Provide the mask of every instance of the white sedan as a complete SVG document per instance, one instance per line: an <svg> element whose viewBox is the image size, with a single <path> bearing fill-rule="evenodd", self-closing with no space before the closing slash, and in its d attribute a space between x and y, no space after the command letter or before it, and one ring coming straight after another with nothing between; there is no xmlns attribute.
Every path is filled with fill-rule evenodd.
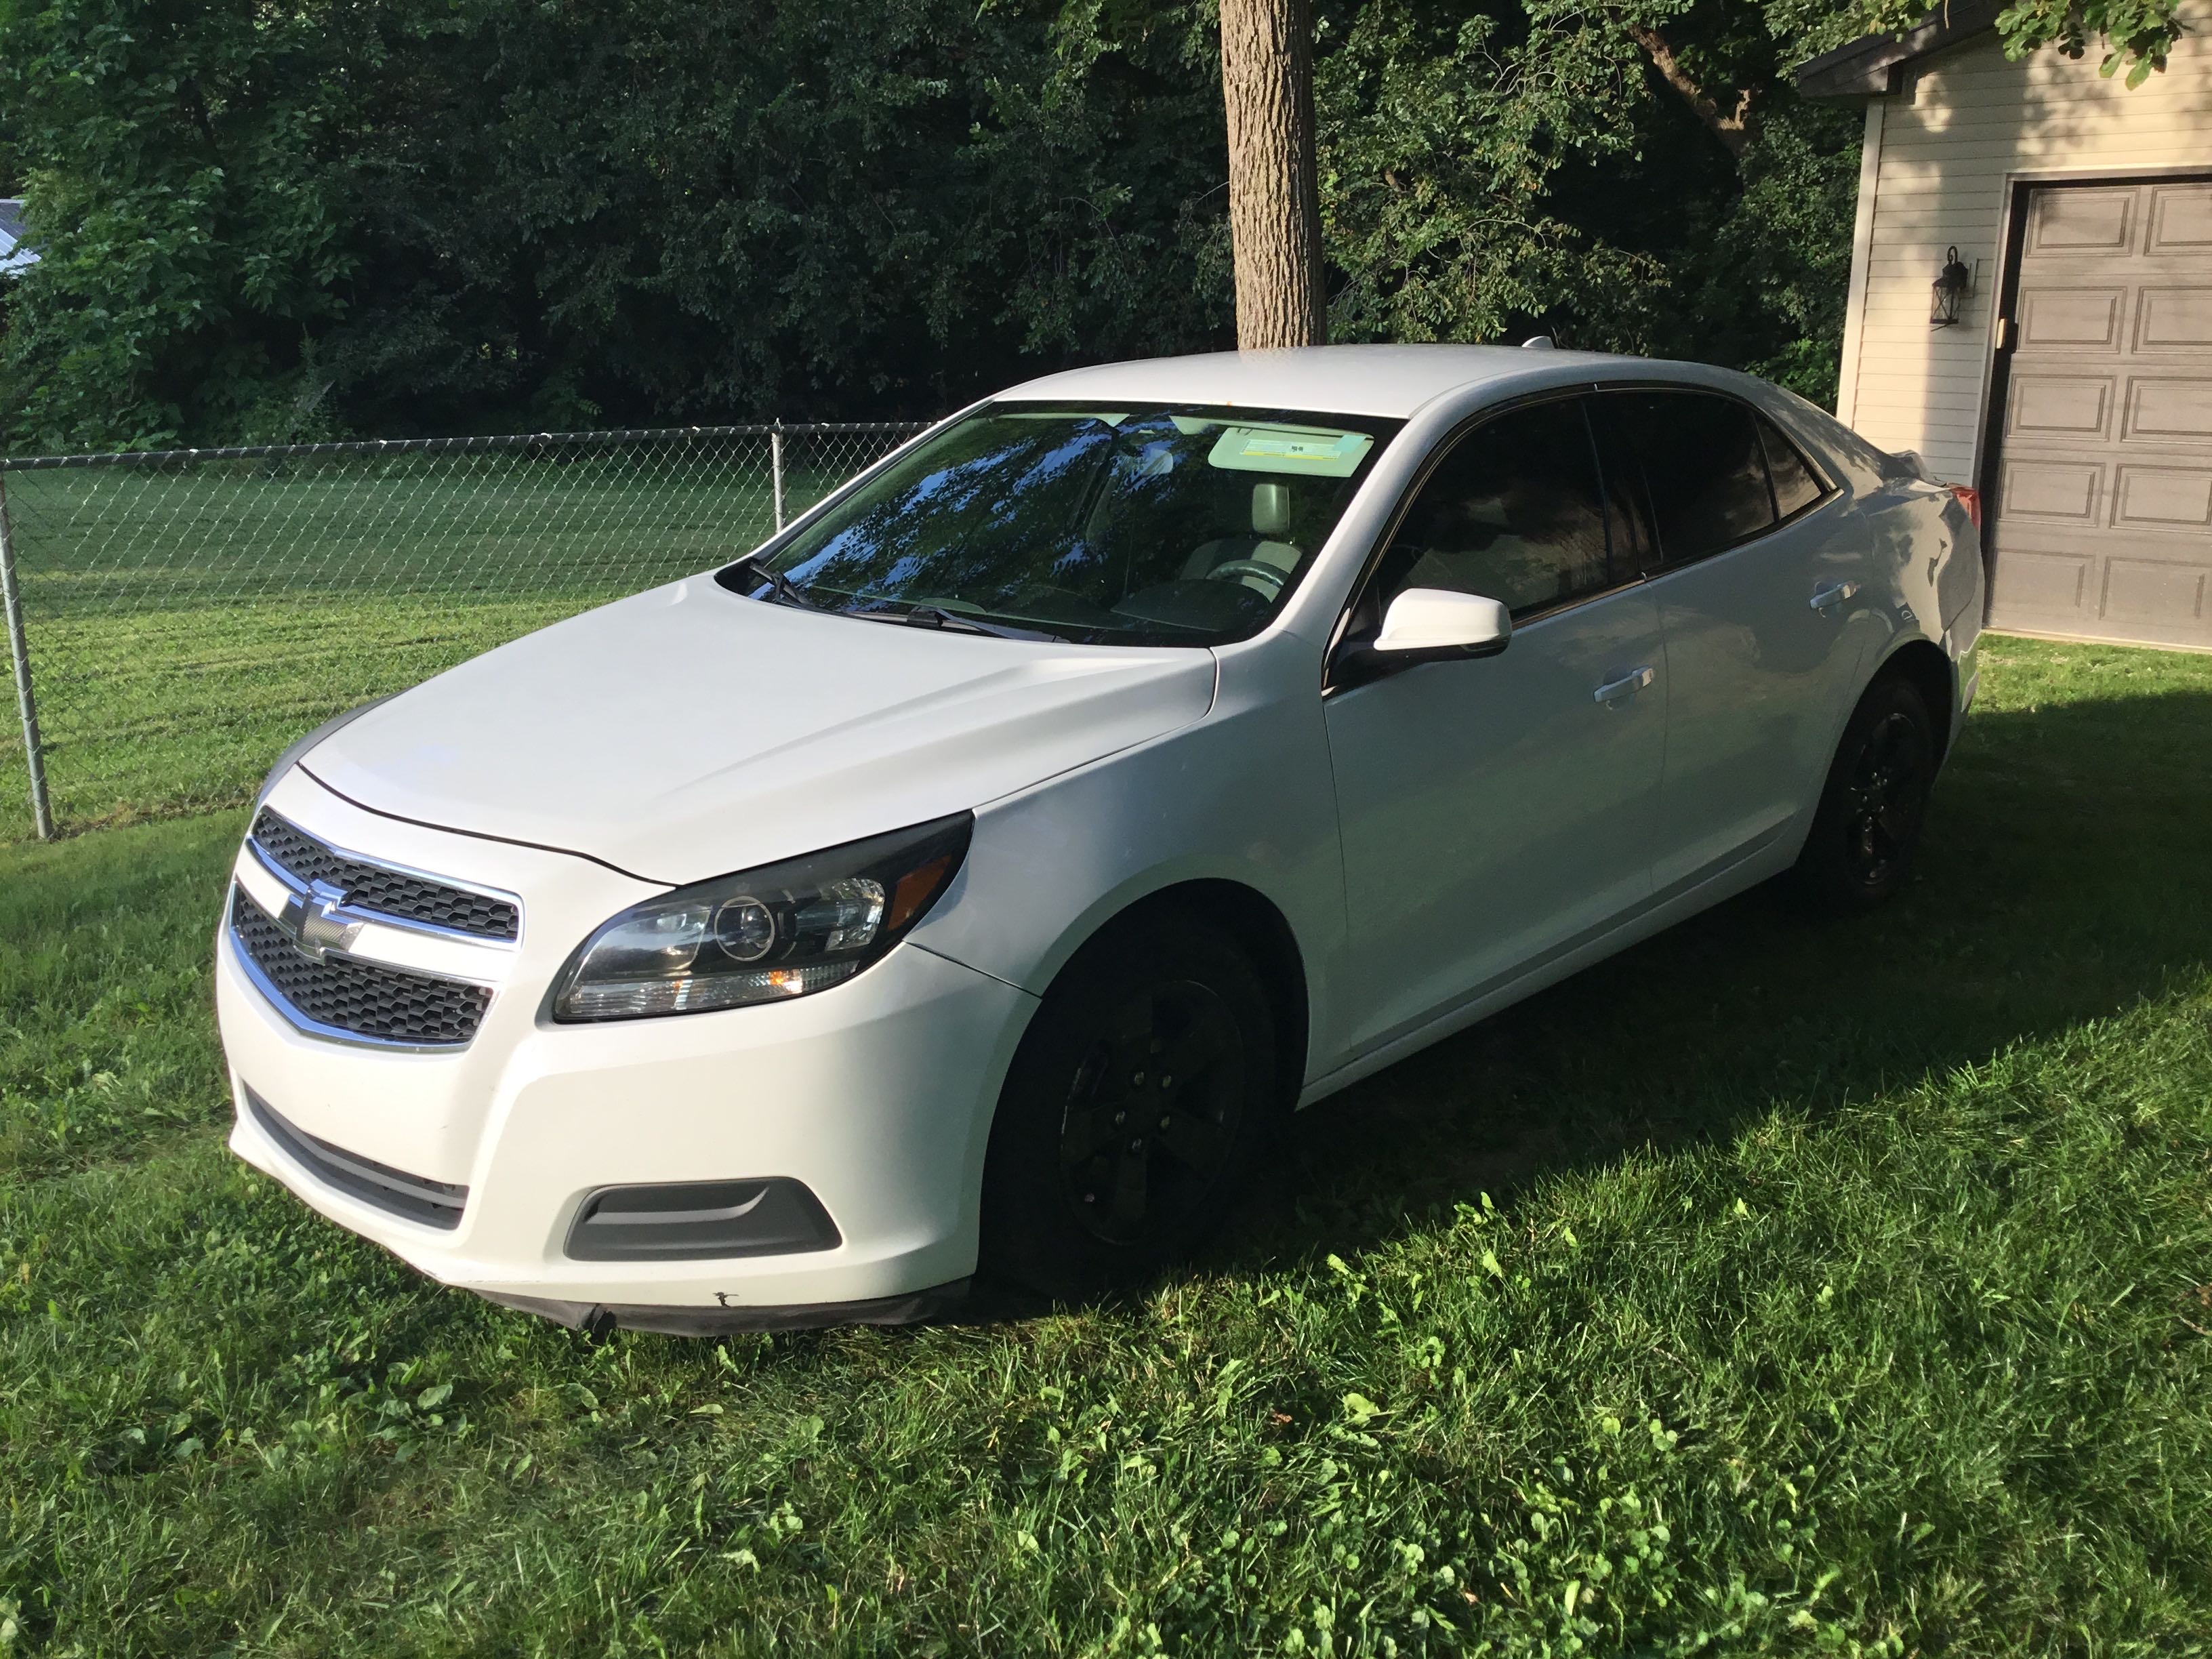
<svg viewBox="0 0 2212 1659"><path fill-rule="evenodd" d="M1983 577L1972 506L1787 392L1724 369L1564 351L1366 346L1121 363L1040 379L965 410L902 447L744 560L553 625L310 735L272 771L238 860L218 944L219 1013L238 1108L233 1148L319 1211L444 1281L576 1325L694 1332L928 1316L981 1273L1066 1296L1148 1275L1194 1246L1257 1165L1287 1114L1675 921L1784 872L1829 907L1871 907L1905 878L1930 785L1973 695Z"/></svg>

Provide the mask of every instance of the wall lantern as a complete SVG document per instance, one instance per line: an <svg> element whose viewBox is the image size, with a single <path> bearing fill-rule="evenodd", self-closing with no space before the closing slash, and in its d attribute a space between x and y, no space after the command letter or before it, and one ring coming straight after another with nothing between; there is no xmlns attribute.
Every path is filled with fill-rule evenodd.
<svg viewBox="0 0 2212 1659"><path fill-rule="evenodd" d="M1968 268L1961 262L1956 245L1948 247L1947 262L1932 286L1931 326L1951 326L1960 322L1962 302L1970 291L1972 277Z"/></svg>

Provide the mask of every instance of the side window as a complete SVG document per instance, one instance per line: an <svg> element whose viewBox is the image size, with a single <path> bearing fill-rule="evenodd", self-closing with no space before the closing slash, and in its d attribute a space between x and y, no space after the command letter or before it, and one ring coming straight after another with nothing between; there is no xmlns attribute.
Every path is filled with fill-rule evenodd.
<svg viewBox="0 0 2212 1659"><path fill-rule="evenodd" d="M1826 492L1797 448L1767 420L1760 416L1758 424L1768 465L1779 516L1786 520L1819 501Z"/></svg>
<svg viewBox="0 0 2212 1659"><path fill-rule="evenodd" d="M1662 562L1672 566L1720 551L1770 529L1778 519L1754 416L1747 407L1729 398L1702 392L1667 391L1613 393L1613 408L1641 461Z"/></svg>
<svg viewBox="0 0 2212 1659"><path fill-rule="evenodd" d="M1623 580L1661 563L1651 526L1650 509L1644 486L1642 465L1620 417L1620 398L1604 395L1584 401L1595 440L1606 500L1608 528L1616 571Z"/></svg>
<svg viewBox="0 0 2212 1659"><path fill-rule="evenodd" d="M1384 556L1373 589L1382 605L1408 587L1429 587L1478 594L1499 600L1518 618L1612 586L1604 505L1586 419L1579 399L1566 399L1504 414L1462 437L1417 494Z"/></svg>

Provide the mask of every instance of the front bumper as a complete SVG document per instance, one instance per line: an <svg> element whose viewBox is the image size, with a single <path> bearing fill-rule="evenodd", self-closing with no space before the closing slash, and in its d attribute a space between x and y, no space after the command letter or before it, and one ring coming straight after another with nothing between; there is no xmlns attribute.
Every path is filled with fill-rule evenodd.
<svg viewBox="0 0 2212 1659"><path fill-rule="evenodd" d="M981 1162L1000 1084L1035 1000L1024 992L908 943L847 985L781 1005L592 1025L556 1026L538 1018L543 985L573 946L574 925L544 927L558 905L531 908L517 972L465 1051L432 1054L342 1043L299 1030L255 988L228 927L218 937L216 1000L238 1113L230 1146L328 1218L390 1249L435 1279L574 1323L700 1330L920 1316L974 1270ZM802 1182L836 1222L836 1244L798 1254L650 1261L573 1260L563 1248L586 1198L607 1186L770 1178ZM249 1089L299 1133L391 1170L467 1191L458 1220L441 1225L362 1200L283 1144L245 1105ZM529 902L550 882L610 890L580 900L580 912L601 920L629 898L584 864L533 851L496 874ZM486 845L424 848L419 829L402 853L414 864L483 878ZM358 848L375 829L313 801L313 830Z"/></svg>

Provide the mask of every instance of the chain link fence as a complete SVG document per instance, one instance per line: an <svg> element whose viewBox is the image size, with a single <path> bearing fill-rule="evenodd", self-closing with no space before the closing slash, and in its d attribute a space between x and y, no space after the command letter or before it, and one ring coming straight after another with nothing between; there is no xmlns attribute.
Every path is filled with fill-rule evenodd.
<svg viewBox="0 0 2212 1659"><path fill-rule="evenodd" d="M248 799L273 757L295 737L347 707L404 688L534 627L737 556L923 427L842 424L742 427L310 445L0 460L0 566L21 735L0 736L0 842L228 805Z"/></svg>

